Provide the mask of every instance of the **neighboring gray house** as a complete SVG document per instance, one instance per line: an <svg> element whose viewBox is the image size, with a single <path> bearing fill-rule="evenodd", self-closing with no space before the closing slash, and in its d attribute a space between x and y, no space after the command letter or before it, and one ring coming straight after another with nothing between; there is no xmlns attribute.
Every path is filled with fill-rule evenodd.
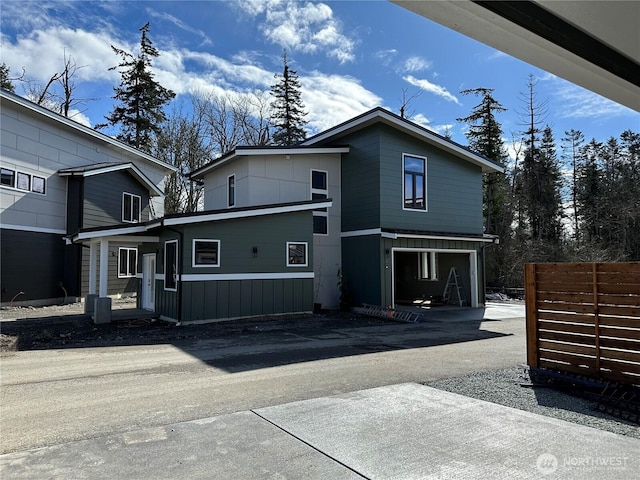
<svg viewBox="0 0 640 480"><path fill-rule="evenodd" d="M138 287L137 272L137 257L138 239L124 238L110 239L87 246L65 244L65 237L82 229L144 222L164 215L164 183L166 175L176 169L146 154L7 91L0 89L1 113L0 182L1 302L49 303L83 296L92 292L108 295L135 293ZM96 275L101 262L88 252L102 251L102 278ZM91 279L89 273L91 265L95 274Z"/></svg>

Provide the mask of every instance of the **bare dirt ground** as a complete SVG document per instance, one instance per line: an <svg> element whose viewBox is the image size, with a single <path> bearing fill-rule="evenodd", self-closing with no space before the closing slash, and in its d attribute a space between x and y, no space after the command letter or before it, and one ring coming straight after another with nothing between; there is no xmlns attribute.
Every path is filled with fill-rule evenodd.
<svg viewBox="0 0 640 480"><path fill-rule="evenodd" d="M390 324L389 320L338 312L328 312L323 314L271 316L200 325L178 326L172 323L151 319L137 319L96 325L84 312L84 303L65 304L42 307L1 307L0 312L0 354L6 355L16 351L82 347L96 347L140 344L170 343L232 335L236 333L246 334L273 331L289 331L303 329L323 330L328 331L348 322L352 327ZM135 308L135 299L113 299L113 309Z"/></svg>

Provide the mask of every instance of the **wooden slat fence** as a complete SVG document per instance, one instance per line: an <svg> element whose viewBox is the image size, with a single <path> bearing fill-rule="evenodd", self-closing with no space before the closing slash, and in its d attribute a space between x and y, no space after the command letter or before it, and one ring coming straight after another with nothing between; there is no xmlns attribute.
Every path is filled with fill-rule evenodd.
<svg viewBox="0 0 640 480"><path fill-rule="evenodd" d="M606 381L612 381L640 386L640 262L620 263L546 263L525 265L525 293L527 328L527 363L532 367L552 369Z"/></svg>

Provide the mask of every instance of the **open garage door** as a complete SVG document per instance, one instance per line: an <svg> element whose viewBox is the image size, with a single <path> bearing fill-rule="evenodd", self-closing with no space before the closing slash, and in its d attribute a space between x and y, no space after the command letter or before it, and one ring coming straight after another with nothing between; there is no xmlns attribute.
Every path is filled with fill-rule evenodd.
<svg viewBox="0 0 640 480"><path fill-rule="evenodd" d="M464 296L466 306L477 307L478 303L477 253L473 251L416 249L394 248L392 269L393 281L393 298L395 306L432 306L443 305L444 295L451 269L456 268L459 275L458 281Z"/></svg>

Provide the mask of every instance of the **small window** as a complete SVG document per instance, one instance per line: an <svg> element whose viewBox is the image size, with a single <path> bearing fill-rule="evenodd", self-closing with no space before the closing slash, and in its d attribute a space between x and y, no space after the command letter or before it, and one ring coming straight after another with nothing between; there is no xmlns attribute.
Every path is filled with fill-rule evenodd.
<svg viewBox="0 0 640 480"><path fill-rule="evenodd" d="M13 170L2 168L0 171L0 184L6 186L10 187L14 187L15 185L15 178L16 172Z"/></svg>
<svg viewBox="0 0 640 480"><path fill-rule="evenodd" d="M403 182L404 186L404 209L426 210L426 159L422 157L404 155L403 159L405 164L403 166L404 176Z"/></svg>
<svg viewBox="0 0 640 480"><path fill-rule="evenodd" d="M192 263L193 267L220 267L220 240L198 239L193 239L193 254Z"/></svg>
<svg viewBox="0 0 640 480"><path fill-rule="evenodd" d="M311 170L311 199L316 200L328 199L328 173L325 171L315 170ZM313 234L328 235L328 208L320 208L313 211Z"/></svg>
<svg viewBox="0 0 640 480"><path fill-rule="evenodd" d="M21 190L30 191L31 189L31 175L22 172L18 172L17 175L17 182L16 187Z"/></svg>
<svg viewBox="0 0 640 480"><path fill-rule="evenodd" d="M31 190L36 193L43 194L45 194L45 180L43 177L35 176L35 174L32 178L32 186Z"/></svg>
<svg viewBox="0 0 640 480"><path fill-rule="evenodd" d="M228 201L228 207L232 207L235 206L235 175L232 175L228 177L227 187Z"/></svg>
<svg viewBox="0 0 640 480"><path fill-rule="evenodd" d="M307 242L287 242L286 246L287 250L287 266L308 266Z"/></svg>
<svg viewBox="0 0 640 480"><path fill-rule="evenodd" d="M121 278L135 277L137 272L137 248L131 248L119 247L119 258L118 262L119 266L118 271L118 277Z"/></svg>
<svg viewBox="0 0 640 480"><path fill-rule="evenodd" d="M141 215L141 198L140 196L125 192L123 192L123 214L122 218L123 222L136 223L140 221Z"/></svg>
<svg viewBox="0 0 640 480"><path fill-rule="evenodd" d="M177 240L173 240L165 242L164 271L165 278L164 279L164 286L165 290L177 291L178 269L178 256L177 254L178 244Z"/></svg>

